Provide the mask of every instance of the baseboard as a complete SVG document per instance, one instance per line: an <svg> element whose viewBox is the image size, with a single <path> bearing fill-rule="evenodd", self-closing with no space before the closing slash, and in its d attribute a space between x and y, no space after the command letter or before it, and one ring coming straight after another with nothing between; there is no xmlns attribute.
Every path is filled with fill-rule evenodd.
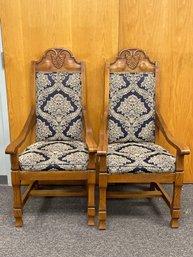
<svg viewBox="0 0 193 257"><path fill-rule="evenodd" d="M8 184L8 179L6 175L0 175L0 184L6 184L4 185Z"/></svg>

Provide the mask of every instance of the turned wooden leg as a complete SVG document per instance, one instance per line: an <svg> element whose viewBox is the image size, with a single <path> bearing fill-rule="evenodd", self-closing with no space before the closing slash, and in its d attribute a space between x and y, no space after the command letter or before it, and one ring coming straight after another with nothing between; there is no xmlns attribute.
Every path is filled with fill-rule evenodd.
<svg viewBox="0 0 193 257"><path fill-rule="evenodd" d="M179 226L180 211L181 201L181 193L183 182L183 173L178 172L177 174L176 172L176 179L173 186L173 198L171 208L171 219L170 226L173 228L178 228Z"/></svg>
<svg viewBox="0 0 193 257"><path fill-rule="evenodd" d="M107 182L107 174L105 173L100 173L99 176L99 212L98 216L99 222L99 229L101 230L105 230L106 228L106 220L107 216L106 205L106 200Z"/></svg>
<svg viewBox="0 0 193 257"><path fill-rule="evenodd" d="M19 172L15 171L14 170L11 174L12 178L12 182L14 197L14 205L13 214L15 218L15 226L18 227L22 227L23 223L22 218L22 206L21 189L21 181L19 177Z"/></svg>
<svg viewBox="0 0 193 257"><path fill-rule="evenodd" d="M88 215L88 225L95 225L95 184L96 176L95 172L89 172L88 185Z"/></svg>

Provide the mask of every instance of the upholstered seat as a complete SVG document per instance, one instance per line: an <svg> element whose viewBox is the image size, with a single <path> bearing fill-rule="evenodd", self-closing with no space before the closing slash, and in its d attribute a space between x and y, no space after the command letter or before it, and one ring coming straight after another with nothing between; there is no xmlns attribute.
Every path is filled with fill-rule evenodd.
<svg viewBox="0 0 193 257"><path fill-rule="evenodd" d="M121 173L162 173L175 172L175 164L176 158L162 147L153 143L144 142L138 143L128 142L130 143L116 143L108 145L107 162L107 172L112 174Z"/></svg>
<svg viewBox="0 0 193 257"><path fill-rule="evenodd" d="M20 156L19 159L21 170L30 171L37 171L56 170L72 171L83 170L87 170L88 162L88 152L86 144L82 142L78 141L49 141L51 142L45 141L41 141L27 147L24 151Z"/></svg>

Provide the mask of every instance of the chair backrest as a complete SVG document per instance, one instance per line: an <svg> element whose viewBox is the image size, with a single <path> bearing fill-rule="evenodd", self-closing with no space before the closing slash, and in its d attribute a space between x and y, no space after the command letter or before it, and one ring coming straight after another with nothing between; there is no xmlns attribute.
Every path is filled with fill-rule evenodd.
<svg viewBox="0 0 193 257"><path fill-rule="evenodd" d="M39 61L33 63L35 76L36 94L36 115L37 119L36 132L36 141L46 141L75 140L82 141L82 134L83 130L82 119L82 106L83 102L82 97L84 93L84 86L82 82L84 79L84 65L82 62L78 62L69 50L61 48L53 48L47 50Z"/></svg>
<svg viewBox="0 0 193 257"><path fill-rule="evenodd" d="M152 62L142 50L138 49L124 49L119 54L115 61L110 64L106 63L106 75L105 79L106 89L106 95L105 108L109 111L108 128L108 137L109 143L134 142L155 142L155 91L157 68L157 63Z"/></svg>

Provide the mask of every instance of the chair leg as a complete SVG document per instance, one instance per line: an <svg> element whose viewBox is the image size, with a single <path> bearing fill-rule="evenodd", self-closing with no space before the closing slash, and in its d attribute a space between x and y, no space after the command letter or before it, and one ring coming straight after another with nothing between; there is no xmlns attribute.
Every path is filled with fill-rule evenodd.
<svg viewBox="0 0 193 257"><path fill-rule="evenodd" d="M100 173L99 176L99 213L98 217L99 221L99 229L101 230L105 230L106 228L106 222L107 214L106 205L107 197L106 199L107 183L107 174L105 173Z"/></svg>
<svg viewBox="0 0 193 257"><path fill-rule="evenodd" d="M95 172L90 172L89 174L87 190L88 190L88 225L92 226L95 225L95 179L96 175Z"/></svg>
<svg viewBox="0 0 193 257"><path fill-rule="evenodd" d="M21 189L21 181L19 177L19 172L15 171L11 173L12 178L12 182L14 197L14 205L13 214L15 218L15 226L18 227L22 227L23 223L22 218L22 212L23 214L22 207Z"/></svg>
<svg viewBox="0 0 193 257"><path fill-rule="evenodd" d="M183 172L182 174L178 173L176 177L176 181L174 182L173 189L173 198L171 208L171 219L170 226L173 228L178 228L179 226L180 211L181 201L181 194L183 183Z"/></svg>

